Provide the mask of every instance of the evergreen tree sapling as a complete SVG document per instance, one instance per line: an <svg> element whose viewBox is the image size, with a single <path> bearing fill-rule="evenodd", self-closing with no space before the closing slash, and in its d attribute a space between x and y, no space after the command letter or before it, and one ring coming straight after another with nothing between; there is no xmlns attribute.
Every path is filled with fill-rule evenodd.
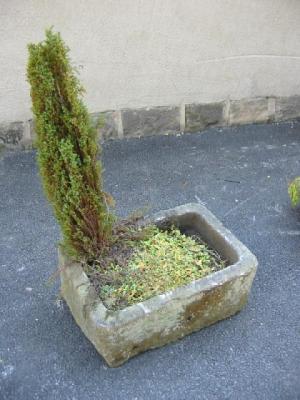
<svg viewBox="0 0 300 400"><path fill-rule="evenodd" d="M109 204L111 197L102 190L101 173L101 166L97 159L98 150L95 130L92 125L86 108L82 101L82 95L84 91L77 78L76 71L72 66L68 55L69 49L64 43L59 33L54 33L51 29L46 31L46 38L42 43L28 45L29 59L27 69L27 77L31 87L30 91L35 119L37 138L38 162L44 189L47 197L53 207L54 213L61 228L63 239L62 244L69 255L77 259L91 260L97 258L109 244L112 230L113 217L109 210Z"/></svg>

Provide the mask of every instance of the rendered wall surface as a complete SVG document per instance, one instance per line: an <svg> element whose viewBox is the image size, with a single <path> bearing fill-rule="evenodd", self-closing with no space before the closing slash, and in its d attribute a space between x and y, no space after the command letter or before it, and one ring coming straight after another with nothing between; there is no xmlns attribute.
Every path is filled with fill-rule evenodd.
<svg viewBox="0 0 300 400"><path fill-rule="evenodd" d="M0 0L0 123L27 120L31 118L29 91L25 78L27 55L26 43L41 41L44 36L44 28L52 25L60 32L71 49L71 56L80 72L81 79L87 91L86 98L90 112L158 106L178 106L193 103L211 103L219 101L258 97L280 97L300 95L300 0L100 0Z"/></svg>

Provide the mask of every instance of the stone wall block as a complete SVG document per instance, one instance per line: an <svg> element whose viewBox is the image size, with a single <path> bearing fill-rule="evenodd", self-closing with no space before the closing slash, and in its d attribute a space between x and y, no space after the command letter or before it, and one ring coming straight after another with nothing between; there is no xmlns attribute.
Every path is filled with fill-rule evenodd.
<svg viewBox="0 0 300 400"><path fill-rule="evenodd" d="M180 107L175 107L172 106L168 107L158 107L130 110L132 109L121 110L124 136L125 137L135 137L157 135L180 132Z"/></svg>
<svg viewBox="0 0 300 400"><path fill-rule="evenodd" d="M209 127L216 126L220 126L225 125L224 114L223 109L224 111L225 102L216 102L218 103L200 104L190 104L186 105L185 114L185 132L194 132L201 131Z"/></svg>
<svg viewBox="0 0 300 400"><path fill-rule="evenodd" d="M248 99L235 100L230 102L229 117L229 125L236 125L254 123L259 123L268 122L270 119L268 104L268 98L252 98Z"/></svg>
<svg viewBox="0 0 300 400"><path fill-rule="evenodd" d="M116 112L114 111L106 111L108 112L103 112L93 113L89 116L91 116L92 123L95 128L96 128L98 137L100 141L104 141L110 139L117 138L118 134L117 129L116 118L115 116Z"/></svg>
<svg viewBox="0 0 300 400"><path fill-rule="evenodd" d="M15 121L17 122L5 123L0 124L0 144L1 144L7 147L15 147L20 146L23 137L24 131L24 124L26 123L19 121Z"/></svg>
<svg viewBox="0 0 300 400"><path fill-rule="evenodd" d="M300 96L292 96L290 97L282 97L276 98L275 107L275 120L277 121L290 120L300 118Z"/></svg>

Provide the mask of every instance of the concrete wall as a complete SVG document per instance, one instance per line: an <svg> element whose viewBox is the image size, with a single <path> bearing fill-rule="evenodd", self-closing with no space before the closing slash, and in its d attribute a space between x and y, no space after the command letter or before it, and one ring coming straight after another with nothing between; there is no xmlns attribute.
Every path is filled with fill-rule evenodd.
<svg viewBox="0 0 300 400"><path fill-rule="evenodd" d="M300 0L106 0L0 0L0 122L21 121L31 118L29 91L25 78L25 70L27 55L26 43L40 41L44 35L44 28L52 25L60 32L71 49L71 55L80 72L83 83L87 90L86 99L91 112L151 106L178 105L185 103L208 103L229 99L272 96L289 96L300 94Z"/></svg>

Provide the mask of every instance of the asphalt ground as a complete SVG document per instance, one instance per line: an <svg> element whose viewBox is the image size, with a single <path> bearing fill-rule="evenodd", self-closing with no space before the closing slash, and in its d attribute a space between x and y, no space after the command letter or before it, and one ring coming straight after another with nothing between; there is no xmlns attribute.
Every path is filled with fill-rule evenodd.
<svg viewBox="0 0 300 400"><path fill-rule="evenodd" d="M147 207L149 213L189 202L202 202L258 257L259 265L248 305L241 313L165 347L147 352L132 359L120 368L110 370L76 325L65 303L57 299L58 283L48 286L47 281L57 265L57 245L59 230L42 192L36 164L35 151L2 151L0 163L0 261L1 267L0 292L0 400L100 400L184 399L293 400L300 399L300 301L299 278L300 246L300 212L291 209L286 187L290 179L300 174L300 122L264 125L251 125L233 128L211 129L202 133L178 136L155 136L146 138L107 142L103 147L105 187L116 199L118 215L124 216L136 209Z"/></svg>

